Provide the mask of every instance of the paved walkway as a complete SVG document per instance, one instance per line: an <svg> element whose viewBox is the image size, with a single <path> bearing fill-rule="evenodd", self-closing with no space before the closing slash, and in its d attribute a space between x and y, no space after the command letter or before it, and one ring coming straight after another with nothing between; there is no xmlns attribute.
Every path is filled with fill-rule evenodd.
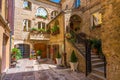
<svg viewBox="0 0 120 80"><path fill-rule="evenodd" d="M8 70L6 75L3 80L88 80L90 79L86 79L84 74L83 73L73 72L69 69L58 69L54 64L50 64L53 63L49 60L41 60L41 63L39 64L35 61L37 60L22 59L23 60L19 60L17 65L16 68L12 68Z"/></svg>

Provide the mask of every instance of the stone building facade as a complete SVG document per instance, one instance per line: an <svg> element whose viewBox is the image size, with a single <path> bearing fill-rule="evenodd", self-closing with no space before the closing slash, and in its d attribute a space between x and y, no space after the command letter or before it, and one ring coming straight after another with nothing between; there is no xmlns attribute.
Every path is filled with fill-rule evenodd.
<svg viewBox="0 0 120 80"><path fill-rule="evenodd" d="M62 7L66 12L65 17L65 27L68 26L69 26L69 21L71 16L74 15L78 15L81 19L81 27L79 32L82 32L86 34L88 39L94 39L92 38L101 39L102 45L102 47L103 53L106 59L106 80L119 80L119 73L120 75L119 66L120 65L119 62L120 61L119 58L119 26L120 21L119 18L119 10L120 6L119 5L120 1L118 0L110 0L112 1L105 0L99 1L101 0L81 0L81 6L77 9L73 9L73 7L69 7L74 4L71 1L67 0L68 1L63 1L63 7ZM94 16L98 15L100 16L98 17L102 19L99 19L98 23L94 23L99 25L96 25L98 26L93 25L93 16L96 17ZM65 51L67 51L73 49L72 47L68 46L70 48ZM67 8L69 9L65 10L66 8L66 7L65 5L67 5ZM70 56L68 52L68 54L68 59ZM66 4L71 4L72 5L68 5ZM82 63L85 61L81 62Z"/></svg>
<svg viewBox="0 0 120 80"><path fill-rule="evenodd" d="M120 51L120 30L119 32L120 28L120 16L119 18L120 12L120 0L108 0L110 1L106 0L107 1L102 0L102 6L103 4L102 9L103 19L103 23L101 31L101 36L103 43L103 50L107 60L107 80L119 80L120 78L120 54L119 55Z"/></svg>
<svg viewBox="0 0 120 80"><path fill-rule="evenodd" d="M120 8L119 4L119 0L80 0L80 2L78 3L80 4L76 4L76 1L79 1L79 0L61 0L60 4L58 4L52 3L48 1L38 0L37 1L31 0L27 0L32 3L32 7L31 10L27 10L23 8L23 1L21 0L16 0L15 11L15 24L14 22L15 28L15 33L14 31L15 37L15 41L14 45L23 44L29 44L30 46L30 50L34 49L35 45L39 46L35 44L43 45L41 47L43 47L44 47L48 54L46 56L54 60L55 60L55 55L59 50L62 55L62 59L63 64L68 63L65 65L69 66L70 59L71 53L74 50L78 58L78 70L83 72L86 73L87 69L86 60L85 58L79 50L75 48L73 44L71 44L66 38L66 32L71 30L68 28L72 28L76 34L83 33L85 34L87 40L88 39L96 39L101 40L102 44L102 51L104 55L106 60L105 65L106 63L105 69L106 67L106 80L119 80L119 73L120 75L119 66L119 22L119 8ZM50 32L49 39L40 40L40 38L36 38L36 41L34 36L32 39L29 33L31 32L27 31L23 31L23 19L27 19L31 21L31 27L38 27L38 22L45 22L47 25L47 29L51 29L55 26L59 27L59 28L58 32ZM47 9L48 15L46 19L36 17L35 15L37 10L39 7L43 7ZM51 19L51 15L52 11L58 11L59 14L55 17ZM104 80L105 78L101 79L100 80ZM99 80L99 79L96 78L96 80ZM40 47L36 47L39 49ZM104 73L103 76L105 76Z"/></svg>
<svg viewBox="0 0 120 80"><path fill-rule="evenodd" d="M48 1L38 0L37 1L33 0L23 1L25 0L15 0L15 9L14 26L14 45L19 45L16 47L19 47L22 51L25 48L26 52L22 54L29 53L31 53L29 52L33 50L31 49L35 49L36 51L42 47L46 47L42 50L45 51L46 51L48 41L49 41L49 38L41 39L44 37L41 37L45 35L48 37L50 36L45 34L36 35L38 34L34 35L30 34L30 29L36 28L37 30L38 28L42 30L42 29L46 29L44 30L47 31L47 26L46 26L49 21L50 23L50 20L56 16L60 11L60 6L59 4ZM48 55L44 55L45 58ZM29 49L30 50L26 50L28 47ZM35 36L40 36L36 38ZM48 52L45 52L45 53L46 54ZM44 14L41 14L42 13ZM26 49L25 47L26 46ZM35 47L36 46L38 47Z"/></svg>
<svg viewBox="0 0 120 80"><path fill-rule="evenodd" d="M10 63L10 28L8 22L8 12L9 14L8 10L9 8L8 7L7 0L1 0L0 3L0 31L1 29L0 34L0 79L2 79L2 78L9 67Z"/></svg>

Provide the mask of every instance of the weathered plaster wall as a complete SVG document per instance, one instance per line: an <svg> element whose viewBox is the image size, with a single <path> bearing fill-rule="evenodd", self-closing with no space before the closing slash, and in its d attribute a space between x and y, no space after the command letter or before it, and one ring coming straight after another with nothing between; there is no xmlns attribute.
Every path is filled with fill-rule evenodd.
<svg viewBox="0 0 120 80"><path fill-rule="evenodd" d="M62 46L64 42L64 16L62 12L59 16L58 16L47 25L50 26L51 29L54 25L56 20L60 21L59 22L59 26L60 32L59 34L55 35L50 34L50 40L49 44L54 45L55 44L59 44L60 45L60 49L62 49ZM63 53L63 50L61 50L59 51Z"/></svg>

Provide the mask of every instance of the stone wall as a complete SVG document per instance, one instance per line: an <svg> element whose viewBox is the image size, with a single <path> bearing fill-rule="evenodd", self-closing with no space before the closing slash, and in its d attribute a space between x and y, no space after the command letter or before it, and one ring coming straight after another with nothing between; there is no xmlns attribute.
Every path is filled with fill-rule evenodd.
<svg viewBox="0 0 120 80"><path fill-rule="evenodd" d="M120 0L102 0L102 6L103 4L102 8L103 18L102 33L102 37L101 35L102 39L103 47L103 51L106 56L107 62L107 80L119 80L120 78L120 7L119 3L120 5Z"/></svg>
<svg viewBox="0 0 120 80"><path fill-rule="evenodd" d="M64 52L62 48L62 47L64 43L64 16L63 13L59 14L59 16L58 16L47 25L50 26L51 29L55 24L56 20L60 21L59 22L59 30L60 30L59 34L54 35L50 34L50 39L49 43L50 45L59 44L60 52L61 53L63 53Z"/></svg>
<svg viewBox="0 0 120 80"><path fill-rule="evenodd" d="M70 64L70 57L72 53L73 49L74 50L76 55L78 59L78 71L83 72L85 73L86 69L85 61L85 57L70 43L72 42L69 42L66 38L66 48L67 58L66 56L67 60L67 66L70 66L69 62Z"/></svg>
<svg viewBox="0 0 120 80"><path fill-rule="evenodd" d="M31 20L31 27L36 27L37 29L37 22L40 21L45 22L47 24L51 19L51 12L55 10L57 10L59 13L60 8L52 5L50 4L46 4L45 2L41 2L33 0L29 0L32 4L32 9L31 10L27 10L23 8L23 1L25 0L15 0L15 10L14 25L14 30L15 28L14 35L15 33L14 38L16 40L24 40L28 38L28 36L29 32L25 32L21 29L23 29L23 20L26 19ZM48 18L47 19L37 18L36 19L35 14L37 10L37 8L40 8L38 7L42 7L46 9L48 13Z"/></svg>
<svg viewBox="0 0 120 80"><path fill-rule="evenodd" d="M52 11L56 10L56 11L60 12L60 5L47 1L39 0L40 1L35 0L37 1L33 0L28 0L30 1L32 5L31 10L27 10L23 8L23 1L25 0L15 0L15 10L14 25L14 45L19 44L29 44L30 46L30 50L32 50L34 45L36 42L39 43L43 43L48 44L48 42L46 41L34 40L30 41L32 40L29 40L29 31L23 31L23 20L26 19L31 20L31 27L30 25L31 29L33 27L38 28L38 22L45 22L47 26L47 23L49 23L51 19L51 15ZM41 7L42 7L46 9L48 13L48 15L47 19L39 18L38 19L35 15L37 11L37 8Z"/></svg>

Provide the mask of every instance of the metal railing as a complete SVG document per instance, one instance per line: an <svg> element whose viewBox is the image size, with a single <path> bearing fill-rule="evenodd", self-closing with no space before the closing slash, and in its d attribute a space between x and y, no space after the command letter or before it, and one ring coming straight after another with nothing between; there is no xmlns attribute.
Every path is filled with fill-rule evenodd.
<svg viewBox="0 0 120 80"><path fill-rule="evenodd" d="M75 33L76 32L71 29L69 31L69 33L73 36L70 38L74 40L72 41L69 40L71 39L68 39L73 45L77 50L79 50L80 53L85 57L86 63L86 76L90 75L88 74L91 73L92 69L91 58L91 49L92 43L91 45L90 39L85 38L88 36L84 33L77 33L79 34ZM104 75L106 78L106 61L105 57L103 53L97 55L101 56L103 57L99 57L104 60ZM77 44L80 44L84 46L85 47L85 51L87 52L83 53L81 49L77 47Z"/></svg>

